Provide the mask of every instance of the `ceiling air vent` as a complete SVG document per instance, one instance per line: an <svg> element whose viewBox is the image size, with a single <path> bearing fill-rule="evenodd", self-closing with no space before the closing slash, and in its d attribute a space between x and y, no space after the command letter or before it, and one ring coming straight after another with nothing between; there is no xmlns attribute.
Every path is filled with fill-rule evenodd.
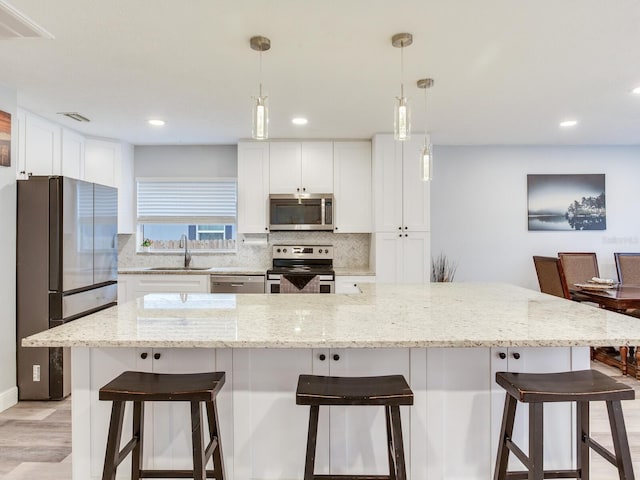
<svg viewBox="0 0 640 480"><path fill-rule="evenodd" d="M76 112L60 112L57 114L63 115L79 122L90 122L90 119Z"/></svg>
<svg viewBox="0 0 640 480"><path fill-rule="evenodd" d="M55 37L52 34L23 14L14 7L3 0L0 0L0 39L19 38L45 38L52 39Z"/></svg>

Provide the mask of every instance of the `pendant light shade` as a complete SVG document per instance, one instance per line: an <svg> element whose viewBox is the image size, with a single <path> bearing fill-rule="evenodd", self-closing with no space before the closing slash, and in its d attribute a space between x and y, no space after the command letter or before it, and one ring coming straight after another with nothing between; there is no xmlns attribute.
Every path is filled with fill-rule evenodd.
<svg viewBox="0 0 640 480"><path fill-rule="evenodd" d="M399 141L404 141L410 138L411 128L411 114L407 99L404 94L403 75L403 48L412 44L412 34L408 33L399 33L392 36L392 45L401 50L401 83L400 96L396 98L396 103L394 111L394 138Z"/></svg>
<svg viewBox="0 0 640 480"><path fill-rule="evenodd" d="M266 51L270 49L270 40L263 36L255 36L250 39L250 45L252 49L260 52L260 72L259 93L258 97L254 97L255 101L252 114L252 138L259 140L263 140L268 139L268 110L267 97L263 96L262 87L262 52Z"/></svg>
<svg viewBox="0 0 640 480"><path fill-rule="evenodd" d="M430 134L428 133L427 122L427 116L428 112L427 107L427 90L433 86L434 80L430 78L417 80L417 87L425 90L425 126L424 143L421 155L420 156L420 173L422 181L428 181L432 180L433 160L433 148L431 142Z"/></svg>

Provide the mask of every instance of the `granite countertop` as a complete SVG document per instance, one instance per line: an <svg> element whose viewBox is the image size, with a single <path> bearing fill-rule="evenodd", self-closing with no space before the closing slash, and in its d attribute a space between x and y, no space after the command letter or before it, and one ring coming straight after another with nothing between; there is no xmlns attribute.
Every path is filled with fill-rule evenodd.
<svg viewBox="0 0 640 480"><path fill-rule="evenodd" d="M222 294L151 294L23 339L23 346L118 347L300 348L443 347L536 346L579 346L640 345L640 322L634 318L518 287L504 284L435 283L416 285L362 284L363 294L314 295Z"/></svg>
<svg viewBox="0 0 640 480"><path fill-rule="evenodd" d="M190 275L210 275L214 274L235 275L265 275L267 268L262 269L246 267L212 267L204 269L182 269L178 267L172 267L165 269L158 267L127 267L118 269L118 274L160 274L165 275L169 274ZM375 276L375 272L368 267L337 267L335 270L336 275L349 276Z"/></svg>

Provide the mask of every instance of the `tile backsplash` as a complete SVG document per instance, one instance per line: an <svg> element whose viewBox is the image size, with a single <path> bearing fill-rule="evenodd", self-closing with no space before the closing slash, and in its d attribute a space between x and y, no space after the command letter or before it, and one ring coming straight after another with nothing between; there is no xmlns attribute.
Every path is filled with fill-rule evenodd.
<svg viewBox="0 0 640 480"><path fill-rule="evenodd" d="M370 234L335 234L331 232L275 232L267 235L267 243L252 242L249 238L246 243L239 239L237 252L231 253L202 253L192 249L192 266L221 267L245 267L267 270L271 265L271 246L279 244L327 245L334 245L334 267L366 268L369 264ZM136 235L120 234L118 238L119 253L118 264L119 268L163 266L180 266L183 258L183 254L173 253L136 253Z"/></svg>

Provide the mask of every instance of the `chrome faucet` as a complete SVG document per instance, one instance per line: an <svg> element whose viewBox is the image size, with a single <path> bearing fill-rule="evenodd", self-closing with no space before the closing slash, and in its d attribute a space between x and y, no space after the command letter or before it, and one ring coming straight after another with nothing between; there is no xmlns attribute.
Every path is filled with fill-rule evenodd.
<svg viewBox="0 0 640 480"><path fill-rule="evenodd" d="M182 234L180 241L179 247L184 249L184 267L187 268L189 267L191 260L191 254L188 249L188 240L186 235Z"/></svg>

